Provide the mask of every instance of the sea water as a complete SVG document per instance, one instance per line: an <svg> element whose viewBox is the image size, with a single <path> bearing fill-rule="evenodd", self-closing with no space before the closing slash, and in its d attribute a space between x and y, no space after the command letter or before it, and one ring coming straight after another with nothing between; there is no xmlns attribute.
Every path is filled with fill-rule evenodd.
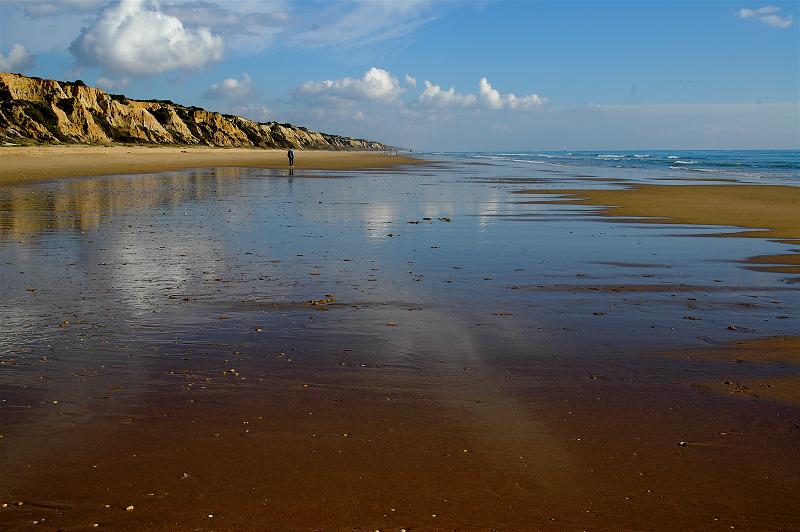
<svg viewBox="0 0 800 532"><path fill-rule="evenodd" d="M800 184L800 151L796 150L609 150L587 151L518 151L511 150L492 152L435 152L427 155L438 157L449 157L503 161L547 166L604 169L633 169L657 172L661 175L692 178L727 177L746 182Z"/></svg>

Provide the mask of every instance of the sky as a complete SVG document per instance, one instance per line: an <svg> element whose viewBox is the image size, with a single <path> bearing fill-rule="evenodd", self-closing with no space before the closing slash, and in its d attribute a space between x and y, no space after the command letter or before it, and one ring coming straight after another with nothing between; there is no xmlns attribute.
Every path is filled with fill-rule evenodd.
<svg viewBox="0 0 800 532"><path fill-rule="evenodd" d="M66 81L80 79L90 85L133 98L164 99L264 121L289 122L325 132L376 140L418 151L466 151L572 149L800 149L800 34L798 30L799 2L684 2L392 1L110 0L0 1L0 70Z"/></svg>

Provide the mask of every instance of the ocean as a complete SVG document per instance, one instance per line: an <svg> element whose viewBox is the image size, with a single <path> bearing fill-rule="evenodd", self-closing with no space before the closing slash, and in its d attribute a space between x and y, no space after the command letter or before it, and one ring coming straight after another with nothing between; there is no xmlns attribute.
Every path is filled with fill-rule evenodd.
<svg viewBox="0 0 800 532"><path fill-rule="evenodd" d="M564 167L651 170L673 176L700 177L728 177L741 181L793 183L800 183L800 150L603 150L599 151L509 151L487 152L435 152L428 154L435 156L497 160L546 166Z"/></svg>

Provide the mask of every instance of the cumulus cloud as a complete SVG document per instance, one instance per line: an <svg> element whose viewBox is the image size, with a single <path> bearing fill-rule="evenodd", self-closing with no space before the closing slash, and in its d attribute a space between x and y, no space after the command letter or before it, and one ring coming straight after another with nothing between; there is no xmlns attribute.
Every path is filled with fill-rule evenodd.
<svg viewBox="0 0 800 532"><path fill-rule="evenodd" d="M231 100L245 100L252 97L256 92L249 74L243 73L241 78L227 78L220 83L211 85L204 93L204 98Z"/></svg>
<svg viewBox="0 0 800 532"><path fill-rule="evenodd" d="M779 15L781 8L776 6L765 6L757 9L740 9L737 13L737 17L744 19L756 19L770 26L780 28L787 28L791 26L794 19L790 16L783 17Z"/></svg>
<svg viewBox="0 0 800 532"><path fill-rule="evenodd" d="M419 102L425 104L443 107L448 106L454 106L469 107L475 105L477 99L475 95L469 94L464 95L456 93L454 86L447 90L443 90L439 85L434 84L425 79L424 84L425 88L419 97Z"/></svg>
<svg viewBox="0 0 800 532"><path fill-rule="evenodd" d="M22 71L33 65L34 56L30 53L29 53L25 46L19 43L17 43L12 46L7 55L3 55L0 51L0 71Z"/></svg>
<svg viewBox="0 0 800 532"><path fill-rule="evenodd" d="M336 80L314 81L309 81L302 84L297 91L299 95L310 97L318 97L358 101L367 100L390 102L396 100L404 90L400 85L399 80L389 72L380 68L372 67L360 78L356 79L348 77Z"/></svg>
<svg viewBox="0 0 800 532"><path fill-rule="evenodd" d="M503 94L493 88L488 79L484 77L479 80L477 94L458 94L453 87L446 90L428 80L424 81L424 89L417 101L422 104L440 107L454 106L459 107L474 107L478 106L493 110L501 110L505 109L516 110L529 110L540 106L548 102L547 98L534 93L522 96L517 96L513 93Z"/></svg>
<svg viewBox="0 0 800 532"><path fill-rule="evenodd" d="M479 89L478 98L482 105L488 108L497 110L501 109L526 110L540 106L549 100L546 98L534 93L518 97L514 93L502 94L494 89L485 76L479 80Z"/></svg>
<svg viewBox="0 0 800 532"><path fill-rule="evenodd" d="M224 40L225 49L248 54L257 53L278 43L283 47L321 49L327 54L360 53L362 58L380 56L388 50L387 43L394 49L421 27L438 18L451 9L455 9L458 3L435 0L406 0L400 1L352 0L347 2L278 0L133 0L137 4L146 3L152 11L177 19L182 23L184 32L197 36L206 28L210 36ZM3 45L21 41L32 52L62 51L75 41L75 37L102 12L132 0L0 0L0 17L3 22ZM83 66L105 66L99 51L85 50L81 57ZM210 61L218 60L214 53L217 45L209 42L200 47ZM201 59L180 64L177 68L194 68ZM140 76L128 70L108 75Z"/></svg>
<svg viewBox="0 0 800 532"><path fill-rule="evenodd" d="M223 41L221 37L212 34L208 27L186 28L179 18L162 12L158 3L152 0L125 0L117 4L110 4L92 24L85 28L70 47L78 66L102 68L105 73L115 76L147 76L178 69L188 70L198 68L221 59L223 51Z"/></svg>
<svg viewBox="0 0 800 532"><path fill-rule="evenodd" d="M334 100L339 103L370 102L392 103L401 107L407 107L399 98L408 88L416 86L417 79L407 74L404 78L406 87L403 87L397 77L389 71L372 66L361 78L352 78L348 77L335 80L315 81L306 81L295 92L295 98L309 102ZM481 107L494 110L530 110L547 103L548 99L535 93L519 96L512 93L503 94L493 88L488 79L484 77L479 80L477 94L459 94L454 87L446 89L428 80L423 81L424 88L417 98L410 102L412 108L416 105L444 108L448 107L465 108Z"/></svg>

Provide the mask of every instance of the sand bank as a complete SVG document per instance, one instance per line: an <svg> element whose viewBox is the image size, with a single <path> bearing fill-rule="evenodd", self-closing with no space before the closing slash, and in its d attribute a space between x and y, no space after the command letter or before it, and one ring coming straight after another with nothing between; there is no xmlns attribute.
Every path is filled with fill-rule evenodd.
<svg viewBox="0 0 800 532"><path fill-rule="evenodd" d="M713 360L722 360L734 362L777 363L791 365L800 365L800 336L780 336L742 340L715 347L703 349L690 349L679 351L677 356Z"/></svg>
<svg viewBox="0 0 800 532"><path fill-rule="evenodd" d="M735 226L749 229L728 235L776 239L793 244L800 243L800 187L776 185L638 185L634 188L585 190L571 189L534 189L518 191L522 194L533 194L564 195L565 199L554 201L559 203L601 206L603 216L647 218L638 222ZM760 269L786 273L797 273L797 259L791 255L776 255L755 258L751 261L758 264ZM766 263L778 266L762 266Z"/></svg>
<svg viewBox="0 0 800 532"><path fill-rule="evenodd" d="M684 349L673 354L680 358L730 362L737 371L730 370L720 374L718 378L700 383L699 386L720 393L725 393L786 403L795 406L800 406L800 375L764 375L759 370L769 366L779 365L794 366L800 365L800 336L779 336L742 340L704 349Z"/></svg>
<svg viewBox="0 0 800 532"><path fill-rule="evenodd" d="M743 379L736 379L720 380L704 383L709 389L715 392L732 394L754 399L759 399L784 403L794 406L800 406L800 376L771 377L757 376L750 376Z"/></svg>
<svg viewBox="0 0 800 532"><path fill-rule="evenodd" d="M668 283L658 284L649 283L629 284L614 284L600 285L565 283L549 285L515 285L508 287L515 290L540 291L544 292L597 293L694 293L775 291L788 290L783 287L731 286L722 284L718 285L697 285Z"/></svg>
<svg viewBox="0 0 800 532"><path fill-rule="evenodd" d="M639 185L634 188L603 190L522 190L522 194L565 194L569 203L607 206L603 214L620 217L647 217L656 218L655 223L666 223L736 226L758 230L740 233L739 236L787 239L800 239L800 187L773 185Z"/></svg>
<svg viewBox="0 0 800 532"><path fill-rule="evenodd" d="M20 146L0 148L0 185L17 182L68 177L157 172L206 167L236 167L287 168L286 150L269 150L238 148L122 146L99 146L63 145L58 146ZM295 164L296 169L342 169L379 168L407 164L422 164L422 160L413 157L388 155L380 152L338 152L297 150Z"/></svg>

